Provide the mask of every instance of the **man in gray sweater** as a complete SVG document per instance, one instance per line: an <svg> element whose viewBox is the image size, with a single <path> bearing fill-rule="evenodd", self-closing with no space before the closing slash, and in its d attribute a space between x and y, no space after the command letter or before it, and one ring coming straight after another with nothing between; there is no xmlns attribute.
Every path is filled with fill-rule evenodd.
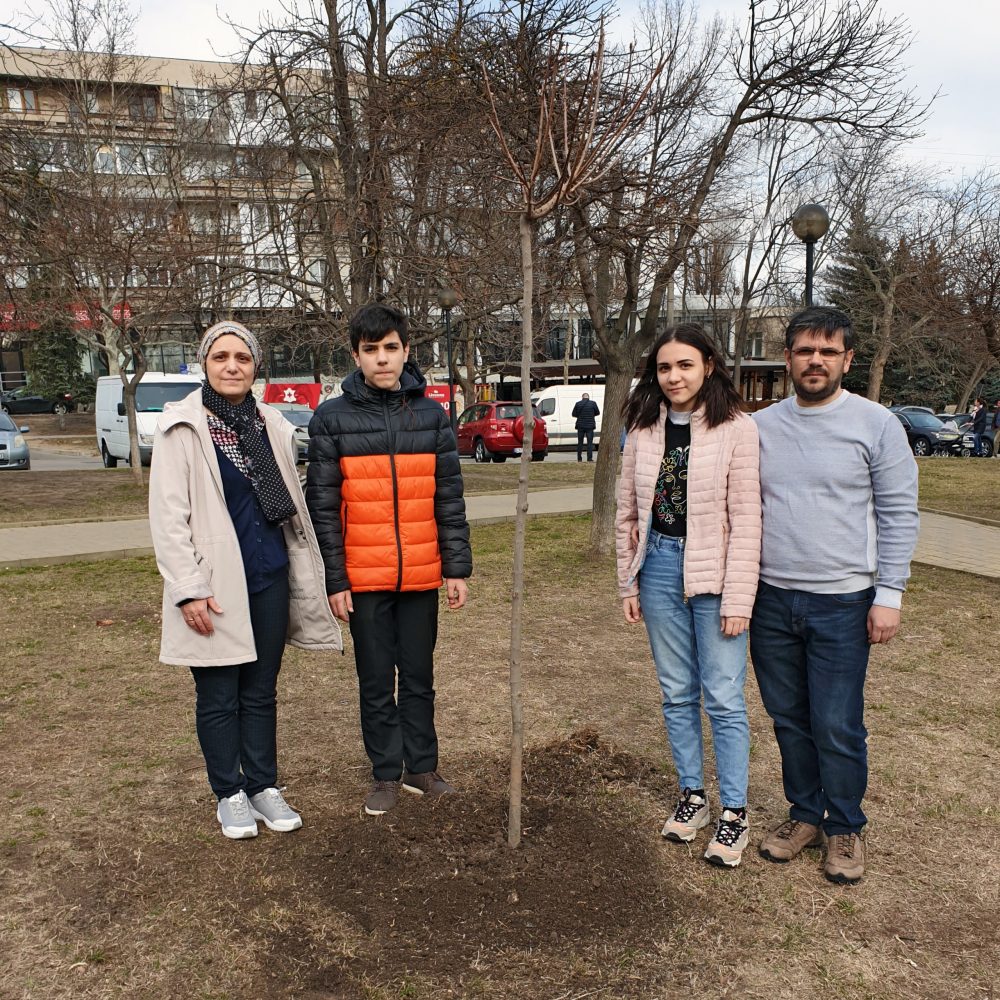
<svg viewBox="0 0 1000 1000"><path fill-rule="evenodd" d="M804 848L828 843L824 872L835 883L855 884L864 874L863 812L861 806L867 784L867 732L863 722L864 690L870 644L889 642L899 629L901 601L918 532L917 468L900 421L880 405L842 389L841 382L853 359L854 334L850 317L835 309L813 306L793 316L787 329L785 356L796 394L754 415L759 429L763 530L760 582L750 628L751 657L765 708L772 719L781 755L784 792L790 804L789 819L765 836L759 850L769 861L788 862Z"/></svg>

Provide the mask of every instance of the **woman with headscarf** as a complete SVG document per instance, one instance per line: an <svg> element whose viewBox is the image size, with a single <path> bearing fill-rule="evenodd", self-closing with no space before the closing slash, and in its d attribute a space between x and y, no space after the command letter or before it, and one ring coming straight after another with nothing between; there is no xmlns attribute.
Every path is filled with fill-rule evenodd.
<svg viewBox="0 0 1000 1000"><path fill-rule="evenodd" d="M221 322L206 331L197 355L206 375L203 386L178 403L168 405L158 421L149 486L150 525L158 565L164 580L160 661L191 667L196 689L196 727L224 836L234 839L255 837L259 819L271 830L286 832L302 827L301 817L287 804L278 785L276 739L276 686L285 642L308 649L341 650L341 635L325 596L324 569L297 475L294 427L275 410L257 402L250 391L262 361L259 344L251 332L238 322Z"/></svg>

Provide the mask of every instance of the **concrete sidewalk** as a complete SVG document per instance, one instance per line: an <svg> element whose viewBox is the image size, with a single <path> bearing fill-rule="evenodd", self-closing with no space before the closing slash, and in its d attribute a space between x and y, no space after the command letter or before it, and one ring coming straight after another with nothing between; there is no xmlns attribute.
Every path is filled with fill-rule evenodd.
<svg viewBox="0 0 1000 1000"><path fill-rule="evenodd" d="M147 519L66 524L0 529L0 568L53 564L70 561L107 559L153 554ZM929 512L921 512L921 527L914 561L1000 579L1000 528ZM592 487L584 487L529 492L529 517L568 513L590 513L592 501ZM466 498L470 523L479 525L513 520L515 515L515 493L473 496Z"/></svg>

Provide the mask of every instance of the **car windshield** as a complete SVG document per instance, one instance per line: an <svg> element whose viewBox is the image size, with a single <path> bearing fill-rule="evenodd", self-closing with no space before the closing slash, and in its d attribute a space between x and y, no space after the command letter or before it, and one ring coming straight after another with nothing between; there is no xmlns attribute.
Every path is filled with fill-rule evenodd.
<svg viewBox="0 0 1000 1000"><path fill-rule="evenodd" d="M913 426L930 430L939 430L943 428L943 422L934 415L920 411L906 411L905 416Z"/></svg>
<svg viewBox="0 0 1000 1000"><path fill-rule="evenodd" d="M298 427L307 427L313 415L313 411L309 410L282 410L280 411L286 420Z"/></svg>
<svg viewBox="0 0 1000 1000"><path fill-rule="evenodd" d="M198 388L198 384L193 382L182 382L176 383L158 382L154 384L139 384L136 395L136 412L162 412L166 403L182 400Z"/></svg>
<svg viewBox="0 0 1000 1000"><path fill-rule="evenodd" d="M0 431L9 432L17 430L17 427L7 414L0 412Z"/></svg>

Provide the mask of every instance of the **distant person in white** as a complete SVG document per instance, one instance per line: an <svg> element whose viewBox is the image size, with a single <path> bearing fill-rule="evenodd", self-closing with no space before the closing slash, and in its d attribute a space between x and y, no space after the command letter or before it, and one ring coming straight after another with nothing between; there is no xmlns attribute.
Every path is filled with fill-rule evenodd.
<svg viewBox="0 0 1000 1000"><path fill-rule="evenodd" d="M814 306L793 316L786 331L785 359L797 394L755 414L760 437L760 474L762 498L762 551L759 587L750 626L751 657L765 708L773 721L782 760L784 792L790 804L789 818L765 837L759 851L768 860L787 863L805 847L819 847L828 839L824 873L831 882L853 884L863 877L865 860L862 832L867 820L861 806L867 784L867 732L863 722L864 690L870 644L889 642L899 630L901 601L918 532L917 468L900 421L881 405L844 390L840 385L854 358L854 335L850 317L835 309Z"/></svg>

